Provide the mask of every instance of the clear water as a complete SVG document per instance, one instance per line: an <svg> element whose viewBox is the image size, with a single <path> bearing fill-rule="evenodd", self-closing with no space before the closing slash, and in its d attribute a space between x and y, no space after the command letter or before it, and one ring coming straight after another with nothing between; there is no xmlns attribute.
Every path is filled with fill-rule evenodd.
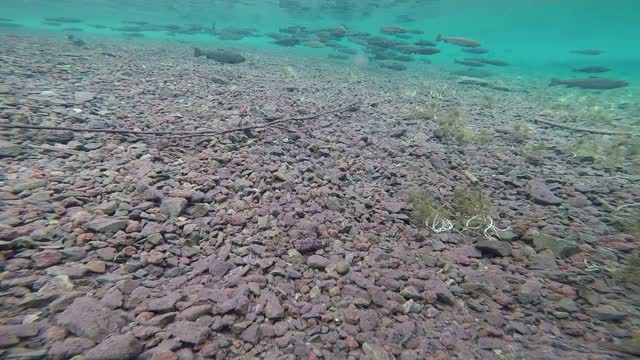
<svg viewBox="0 0 640 360"><path fill-rule="evenodd" d="M472 38L491 51L488 56L510 62L512 66L499 70L521 76L533 73L565 78L577 76L571 68L595 65L607 66L613 70L605 75L636 82L640 77L640 28L636 17L640 10L640 2L633 0L602 1L598 0L392 0L340 1L318 0L176 0L172 1L134 0L51 1L47 0L3 0L0 6L1 17L11 19L29 29L62 32L68 27L82 28L82 34L99 34L109 36L122 37L122 33L109 28L124 26L123 21L131 20L163 25L170 24L185 26L196 24L209 28L215 21L217 29L250 27L257 30L256 35L241 40L224 42L252 46L272 46L272 39L261 35L292 25L303 25L310 29L343 26L355 30L378 35L381 26L396 24L411 29L421 29L425 34L402 40L409 41L420 39L434 40L438 34ZM215 43L220 40L211 34L169 35L164 31L144 32L144 39L165 38ZM457 46L438 44L443 53L428 57L433 63L450 64L454 58L469 57ZM42 22L45 17L79 18L84 22L51 26ZM570 54L573 49L597 49L605 52L597 56ZM324 57L330 49L313 49L297 47L287 50L293 52L312 52ZM104 29L92 28L90 24L106 25ZM412 17L413 22L406 22L398 16ZM359 46L342 41L359 50ZM409 64L409 70L420 67Z"/></svg>

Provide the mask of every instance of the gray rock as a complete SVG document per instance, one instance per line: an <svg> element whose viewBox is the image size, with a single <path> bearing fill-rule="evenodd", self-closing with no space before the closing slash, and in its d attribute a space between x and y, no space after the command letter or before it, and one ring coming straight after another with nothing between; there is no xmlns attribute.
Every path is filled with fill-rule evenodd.
<svg viewBox="0 0 640 360"><path fill-rule="evenodd" d="M111 309L116 309L122 306L124 298L122 292L118 289L113 289L113 288L105 294L101 300L101 303Z"/></svg>
<svg viewBox="0 0 640 360"><path fill-rule="evenodd" d="M260 338L259 327L257 324L252 324L244 330L240 335L240 339L244 341L255 345L259 342Z"/></svg>
<svg viewBox="0 0 640 360"><path fill-rule="evenodd" d="M382 202L382 204L383 208L391 213L398 213L403 209L404 205L403 203L395 201L384 201L386 202Z"/></svg>
<svg viewBox="0 0 640 360"><path fill-rule="evenodd" d="M209 331L208 327L200 325L193 321L179 321L171 324L167 327L167 331L185 343L196 345L201 344L205 342L208 336Z"/></svg>
<svg viewBox="0 0 640 360"><path fill-rule="evenodd" d="M125 219L102 218L98 218L93 220L86 224L87 229L95 232L109 234L114 233L118 231L126 229L129 220Z"/></svg>
<svg viewBox="0 0 640 360"><path fill-rule="evenodd" d="M203 305L199 305L193 306L183 310L177 315L177 319L180 320L194 321L203 316L210 314L212 310L212 306L207 304Z"/></svg>
<svg viewBox="0 0 640 360"><path fill-rule="evenodd" d="M188 200L183 198L175 197L168 197L163 199L160 208L163 213L172 218L178 217L183 213L186 208L188 204Z"/></svg>
<svg viewBox="0 0 640 360"><path fill-rule="evenodd" d="M484 240L478 242L475 246L484 253L488 253L492 255L503 257L507 257L512 255L512 247L509 242L493 240Z"/></svg>
<svg viewBox="0 0 640 360"><path fill-rule="evenodd" d="M119 331L123 327L129 322L124 318L115 314L113 311L102 304L95 299L88 297L82 297L77 299L60 314L56 317L56 321L60 326L64 327L74 334L80 336L88 338L95 341L102 341L108 336Z"/></svg>
<svg viewBox="0 0 640 360"><path fill-rule="evenodd" d="M304 239L296 241L295 246L296 250L302 254L309 253L317 250L322 248L323 247L323 243L320 239L314 238L306 238L308 239Z"/></svg>
<svg viewBox="0 0 640 360"><path fill-rule="evenodd" d="M100 205L99 208L104 214L109 215L109 216L114 214L118 208L118 203L115 201L110 201Z"/></svg>
<svg viewBox="0 0 640 360"><path fill-rule="evenodd" d="M518 292L518 299L521 303L526 304L534 304L540 301L542 285L541 283L534 279L530 279L525 282L520 288Z"/></svg>
<svg viewBox="0 0 640 360"><path fill-rule="evenodd" d="M619 321L624 319L629 316L627 313L619 311L612 306L608 305L603 305L595 307L586 309L587 314L595 319L605 321Z"/></svg>
<svg viewBox="0 0 640 360"><path fill-rule="evenodd" d="M312 255L307 259L307 263L309 267L315 269L324 270L329 264L329 260L322 256L318 255Z"/></svg>
<svg viewBox="0 0 640 360"><path fill-rule="evenodd" d="M264 312L266 317L270 319L281 319L284 315L284 307L280 303L279 299L275 296L270 297L265 306Z"/></svg>
<svg viewBox="0 0 640 360"><path fill-rule="evenodd" d="M378 316L376 312L372 310L365 310L360 313L359 324L360 329L365 332L372 331L376 329L379 322Z"/></svg>
<svg viewBox="0 0 640 360"><path fill-rule="evenodd" d="M177 302L183 299L182 294L178 293L171 293L169 295L149 301L146 306L148 311L157 312L169 312L175 310L175 306Z"/></svg>
<svg viewBox="0 0 640 360"><path fill-rule="evenodd" d="M74 99L77 104L79 104L87 102L93 100L95 97L95 93L86 91L79 91L74 93Z"/></svg>
<svg viewBox="0 0 640 360"><path fill-rule="evenodd" d="M56 360L64 360L69 359L74 356L81 354L85 351L94 347L95 343L91 340L84 338L72 337L59 342L54 343L50 349L48 354L51 359Z"/></svg>
<svg viewBox="0 0 640 360"><path fill-rule="evenodd" d="M542 205L560 205L563 200L555 196L546 184L544 179L538 178L534 178L529 181L527 185L529 195L533 200L535 202Z"/></svg>
<svg viewBox="0 0 640 360"><path fill-rule="evenodd" d="M0 326L0 336L6 336L10 337L14 336L20 338L26 338L36 336L38 333L38 327L34 324L22 324L20 325L4 325Z"/></svg>
<svg viewBox="0 0 640 360"><path fill-rule="evenodd" d="M230 270L234 268L234 266L226 262L216 258L209 259L208 266L209 274L215 277L221 278L227 274Z"/></svg>
<svg viewBox="0 0 640 360"><path fill-rule="evenodd" d="M108 338L103 341L95 347L85 353L84 356L86 360L129 360L136 359L143 349L143 344L135 337L129 333L121 335L115 335Z"/></svg>
<svg viewBox="0 0 640 360"><path fill-rule="evenodd" d="M349 263L345 261L340 261L336 263L335 269L336 273L341 274L339 275L344 275L348 273L350 269Z"/></svg>
<svg viewBox="0 0 640 360"><path fill-rule="evenodd" d="M4 140L0 139L0 158L10 158L19 156L24 153L26 149L21 146L11 142Z"/></svg>
<svg viewBox="0 0 640 360"><path fill-rule="evenodd" d="M369 360L392 360L391 356L385 349L378 345L366 342L362 346L362 350Z"/></svg>
<svg viewBox="0 0 640 360"><path fill-rule="evenodd" d="M549 235L537 232L535 232L532 236L534 248L538 251L546 250L547 249L552 251L556 257L560 258L569 257L582 251L579 246L574 242L567 240L562 239Z"/></svg>
<svg viewBox="0 0 640 360"><path fill-rule="evenodd" d="M404 288L400 291L400 295L406 299L419 299L420 296L418 291L417 291L415 287L411 286L409 286Z"/></svg>

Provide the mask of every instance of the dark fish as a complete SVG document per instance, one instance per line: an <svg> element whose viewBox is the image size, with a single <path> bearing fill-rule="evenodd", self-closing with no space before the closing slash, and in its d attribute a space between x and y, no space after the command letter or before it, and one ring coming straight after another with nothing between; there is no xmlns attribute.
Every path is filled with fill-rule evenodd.
<svg viewBox="0 0 640 360"><path fill-rule="evenodd" d="M482 67L484 64L478 61L470 60L457 60L456 58L455 63L473 67Z"/></svg>
<svg viewBox="0 0 640 360"><path fill-rule="evenodd" d="M424 31L423 30L415 29L409 29L408 32L412 34L415 34L419 35L424 34Z"/></svg>
<svg viewBox="0 0 640 360"><path fill-rule="evenodd" d="M408 32L408 30L396 25L388 25L390 26L385 26L381 28L380 29L381 32L385 34L390 35L403 34Z"/></svg>
<svg viewBox="0 0 640 360"><path fill-rule="evenodd" d="M53 22L49 22L43 21L42 24L49 26L60 26L63 24L61 23Z"/></svg>
<svg viewBox="0 0 640 360"><path fill-rule="evenodd" d="M440 50L436 48L431 48L427 47L425 48L420 48L415 50L414 52L415 54L424 55L432 55L440 52Z"/></svg>
<svg viewBox="0 0 640 360"><path fill-rule="evenodd" d="M143 25L148 25L148 22L144 21L132 20L124 20L126 21L121 21L126 24Z"/></svg>
<svg viewBox="0 0 640 360"><path fill-rule="evenodd" d="M489 52L489 50L482 48L477 47L475 48L465 48L461 50L468 53L479 54L484 54Z"/></svg>
<svg viewBox="0 0 640 360"><path fill-rule="evenodd" d="M145 31L145 28L140 26L123 26L121 27L113 27L110 29L114 31L127 32L140 32Z"/></svg>
<svg viewBox="0 0 640 360"><path fill-rule="evenodd" d="M63 17L45 17L44 20L49 22L68 23L78 23L83 22L83 20L75 18Z"/></svg>
<svg viewBox="0 0 640 360"><path fill-rule="evenodd" d="M380 67L396 71L402 71L407 69L408 68L404 65L397 63L382 63L381 62Z"/></svg>
<svg viewBox="0 0 640 360"><path fill-rule="evenodd" d="M574 72L595 73L599 73L608 72L610 69L606 67L602 66L590 66L588 67L573 69Z"/></svg>
<svg viewBox="0 0 640 360"><path fill-rule="evenodd" d="M431 41L425 40L419 40L421 41L414 42L414 45L421 46L433 47L436 46L436 43Z"/></svg>
<svg viewBox="0 0 640 360"><path fill-rule="evenodd" d="M69 27L61 29L64 31L75 32L80 32L85 31L81 28L75 27Z"/></svg>
<svg viewBox="0 0 640 360"><path fill-rule="evenodd" d="M408 55L398 55L394 57L393 56L393 60L397 61L406 62L411 62L415 60L414 58Z"/></svg>
<svg viewBox="0 0 640 360"><path fill-rule="evenodd" d="M131 33L125 33L124 36L128 38L140 38L144 37L144 34L142 33L137 32L133 32Z"/></svg>
<svg viewBox="0 0 640 360"><path fill-rule="evenodd" d="M296 46L300 44L300 40L299 39L291 38L285 38L287 39L282 39L274 41L273 43L277 45L282 46L291 47Z"/></svg>
<svg viewBox="0 0 640 360"><path fill-rule="evenodd" d="M549 86L564 85L569 88L574 87L586 89L600 89L598 90L612 89L625 87L629 85L629 83L625 81L605 78L591 77L592 78L580 79L572 79L568 80L552 79Z"/></svg>
<svg viewBox="0 0 640 360"><path fill-rule="evenodd" d="M490 72L485 70L474 68L465 68L464 70L460 70L449 72L453 75L456 75L475 78L485 78L493 76L493 73Z"/></svg>
<svg viewBox="0 0 640 360"><path fill-rule="evenodd" d="M103 29L107 28L107 26L98 24L89 24L90 27L98 29Z"/></svg>
<svg viewBox="0 0 640 360"><path fill-rule="evenodd" d="M341 52L347 54L353 55L357 54L357 51L355 49L349 48L337 48L336 51Z"/></svg>
<svg viewBox="0 0 640 360"><path fill-rule="evenodd" d="M603 53L604 52L600 50L590 49L585 49L583 50L572 50L571 53L585 55L599 55Z"/></svg>
<svg viewBox="0 0 640 360"><path fill-rule="evenodd" d="M497 66L509 66L510 64L506 62L499 60L491 59L477 58L473 58L472 60L478 61L484 64L487 64Z"/></svg>
<svg viewBox="0 0 640 360"><path fill-rule="evenodd" d="M0 22L10 22L14 21L12 19L0 17Z"/></svg>
<svg viewBox="0 0 640 360"><path fill-rule="evenodd" d="M474 40L466 38L460 37L445 37L440 34L439 33L436 40L439 41L443 41L452 44L464 47L479 47L480 43Z"/></svg>
<svg viewBox="0 0 640 360"><path fill-rule="evenodd" d="M211 51L204 51L198 48L194 48L194 56L197 57L203 56L214 61L227 64L236 64L241 63L245 61L245 59L242 55L225 50L220 49Z"/></svg>
<svg viewBox="0 0 640 360"><path fill-rule="evenodd" d="M0 22L0 28L20 28L24 26L21 24L5 22Z"/></svg>

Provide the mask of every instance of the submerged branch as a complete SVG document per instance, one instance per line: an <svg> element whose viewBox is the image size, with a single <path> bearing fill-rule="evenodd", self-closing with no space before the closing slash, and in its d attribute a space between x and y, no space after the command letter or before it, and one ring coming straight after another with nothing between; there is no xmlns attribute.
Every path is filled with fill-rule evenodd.
<svg viewBox="0 0 640 360"><path fill-rule="evenodd" d="M315 114L301 117L292 117L257 125L239 127L223 130L216 130L210 129L195 131L141 131L121 129L106 129L102 128L96 129L72 127L36 125L16 124L0 124L0 128L9 128L39 130L64 131L103 133L130 135L174 136L192 137L197 136L215 136L230 133L270 127L276 127L281 128L276 124L281 124L285 122L304 121L314 119L328 114L340 112L350 109L359 102L354 102L349 105Z"/></svg>
<svg viewBox="0 0 640 360"><path fill-rule="evenodd" d="M568 125L560 124L545 120L539 119L534 119L535 122L541 123L550 126L570 130L589 133L607 135L614 135L635 136L639 134L631 132L604 130L586 128L576 127Z"/></svg>

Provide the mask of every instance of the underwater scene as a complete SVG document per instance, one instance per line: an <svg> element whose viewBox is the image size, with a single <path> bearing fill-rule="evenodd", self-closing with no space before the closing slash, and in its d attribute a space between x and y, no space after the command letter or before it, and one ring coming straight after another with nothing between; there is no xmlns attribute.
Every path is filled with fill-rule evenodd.
<svg viewBox="0 0 640 360"><path fill-rule="evenodd" d="M640 358L640 1L549 0L1 0L0 5L0 359L149 360L232 359L376 360L521 359L603 360Z"/></svg>

